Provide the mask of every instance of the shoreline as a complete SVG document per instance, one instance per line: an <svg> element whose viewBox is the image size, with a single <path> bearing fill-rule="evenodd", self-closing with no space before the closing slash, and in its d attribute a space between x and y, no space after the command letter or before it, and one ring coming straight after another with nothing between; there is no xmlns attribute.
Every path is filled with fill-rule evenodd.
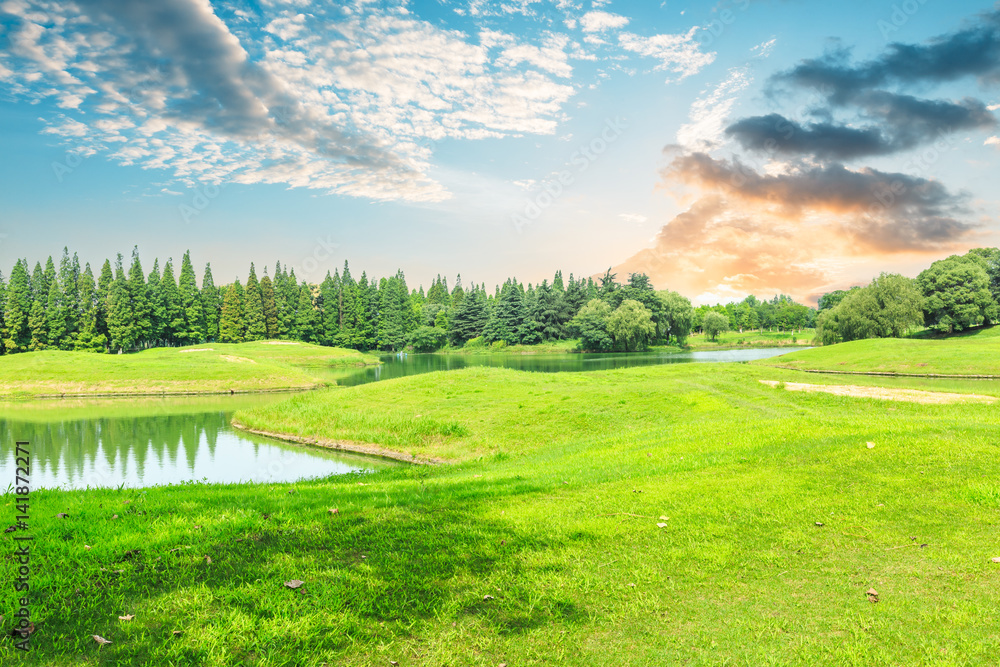
<svg viewBox="0 0 1000 667"><path fill-rule="evenodd" d="M111 392L61 393L31 394L0 394L0 401L21 401L71 399L90 398L134 398L184 396L215 396L301 392L322 389L332 385L322 383L312 385L296 387L286 387L262 389L248 389L212 390L203 391L191 390L133 391Z"/></svg>
<svg viewBox="0 0 1000 667"><path fill-rule="evenodd" d="M443 465L449 463L443 460L430 458L420 458L407 454L375 445L341 440L332 440L324 438L313 438L250 428L234 419L230 423L234 428L249 433L284 441L359 454L389 459L401 462L419 465Z"/></svg>

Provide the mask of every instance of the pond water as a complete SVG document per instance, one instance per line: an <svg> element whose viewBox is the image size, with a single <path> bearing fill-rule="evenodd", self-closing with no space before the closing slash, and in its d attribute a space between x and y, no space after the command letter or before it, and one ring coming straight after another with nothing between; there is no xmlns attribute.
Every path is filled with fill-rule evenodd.
<svg viewBox="0 0 1000 667"><path fill-rule="evenodd" d="M348 371L330 372L327 376L341 386L352 386L410 375L476 366L490 366L540 372L582 372L641 366L682 363L745 362L773 357L808 347L774 347L764 348L679 352L655 352L623 354L481 355L401 354L382 356L383 365Z"/></svg>
<svg viewBox="0 0 1000 667"><path fill-rule="evenodd" d="M15 441L30 441L32 488L143 487L192 481L219 483L251 482L272 483L378 469L397 464L380 459L291 444L238 431L229 424L234 411L263 402L227 397L204 399L120 399L70 408L61 401L32 402L28 407L12 405L1 411L0 428L0 480L15 480ZM287 396L269 395L263 400L280 400Z"/></svg>
<svg viewBox="0 0 1000 667"><path fill-rule="evenodd" d="M281 394L272 395L81 400L50 400L0 404L0 481L0 490L15 479L15 441L30 441L32 488L143 487L194 481L217 483L254 482L286 482L353 472L370 471L397 464L391 461L290 444L236 430L229 424L234 411L287 398ZM382 366L338 371L309 369L319 376L336 380L340 386L351 386L408 375L476 366L494 366L541 372L575 372L673 363L744 362L783 354L796 349L786 347L680 353L513 355L480 356L403 354L385 357Z"/></svg>

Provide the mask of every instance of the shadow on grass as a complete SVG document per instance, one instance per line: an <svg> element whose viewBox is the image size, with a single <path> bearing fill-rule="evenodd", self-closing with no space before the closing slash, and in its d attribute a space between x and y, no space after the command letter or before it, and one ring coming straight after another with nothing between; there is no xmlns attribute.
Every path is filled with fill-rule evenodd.
<svg viewBox="0 0 1000 667"><path fill-rule="evenodd" d="M81 653L99 657L99 664L121 664L167 656L195 664L208 658L211 650L186 640L204 635L225 643L229 654L252 663L262 655L261 638L284 633L282 651L334 651L408 635L415 623L472 622L486 632L513 636L553 622L573 623L587 616L575 601L540 596L532 583L551 575L551 565L528 566L530 555L593 537L582 535L562 537L515 530L501 517L489 517L490 500L540 492L543 488L513 476L491 480L443 478L437 471L403 469L372 475L290 485L213 487L189 486L148 489L143 503L127 505L119 520L107 521L110 507L122 507L123 492L95 491L80 499L68 519L39 528L32 557L63 569L35 587L33 603L39 629L34 638L35 658L54 658ZM45 493L46 505L65 505L62 493ZM114 641L98 648L90 636L96 634ZM83 550L83 544L114 544L113 548ZM283 585L294 578L306 582L296 590ZM136 614L125 629L117 616Z"/></svg>

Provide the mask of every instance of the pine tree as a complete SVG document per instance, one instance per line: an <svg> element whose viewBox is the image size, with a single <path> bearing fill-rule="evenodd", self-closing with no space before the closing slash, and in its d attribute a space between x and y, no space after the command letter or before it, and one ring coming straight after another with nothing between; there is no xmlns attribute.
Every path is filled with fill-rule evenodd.
<svg viewBox="0 0 1000 667"><path fill-rule="evenodd" d="M88 263L78 279L77 286L77 292L79 296L80 313L79 318L79 331L73 348L80 351L90 351L99 352L104 351L106 342L106 335L98 333L97 310L97 292L91 267Z"/></svg>
<svg viewBox="0 0 1000 667"><path fill-rule="evenodd" d="M166 344L173 345L178 343L185 330L186 324L180 294L173 271L172 260L168 258L164 266L159 287L160 297L162 301L164 314L164 339Z"/></svg>
<svg viewBox="0 0 1000 667"><path fill-rule="evenodd" d="M48 339L47 346L51 349L72 349L72 343L67 336L67 322L68 310L64 293L59 283L58 277L54 277L50 285L45 314Z"/></svg>
<svg viewBox="0 0 1000 667"><path fill-rule="evenodd" d="M485 292L473 286L464 296L459 305L455 307L451 318L449 335L454 345L461 345L473 338L481 336L489 317ZM461 288L457 285L456 290ZM455 295L453 291L453 299Z"/></svg>
<svg viewBox="0 0 1000 667"><path fill-rule="evenodd" d="M6 306L7 294L7 286L2 272L0 272L0 356L5 352L5 347L2 343L2 331Z"/></svg>
<svg viewBox="0 0 1000 667"><path fill-rule="evenodd" d="M123 258L119 252L116 259L114 280L110 287L107 304L107 325L109 333L110 352L130 350L135 346L136 340L135 333L133 303L130 293L130 284L125 275L122 264Z"/></svg>
<svg viewBox="0 0 1000 667"><path fill-rule="evenodd" d="M369 281L365 271L356 286L355 313L354 320L357 324L355 339L355 348L364 351L375 349L377 345L377 333L380 320L379 311L379 304L380 300L376 281Z"/></svg>
<svg viewBox="0 0 1000 667"><path fill-rule="evenodd" d="M98 281L96 299L97 301L96 319L97 325L97 334L105 336L108 341L110 338L107 322L108 318L108 303L112 285L114 282L114 276L109 259L104 261Z"/></svg>
<svg viewBox="0 0 1000 667"><path fill-rule="evenodd" d="M267 334L260 286L255 271L254 264L251 263L250 271L245 289L244 309L246 329L245 340L250 341L264 340Z"/></svg>
<svg viewBox="0 0 1000 667"><path fill-rule="evenodd" d="M238 279L226 288L219 323L219 343L239 343L244 341L243 334L245 326L243 318L243 308Z"/></svg>
<svg viewBox="0 0 1000 667"><path fill-rule="evenodd" d="M484 338L487 342L502 341L510 345L520 342L520 328L523 322L523 296L515 280L508 280L503 286L500 296L491 313L483 334Z"/></svg>
<svg viewBox="0 0 1000 667"><path fill-rule="evenodd" d="M273 283L275 291L275 300L277 315L278 338L289 338L293 336L295 325L295 312L297 305L298 292L291 294L288 288L289 279L286 271L281 267L280 262L276 262ZM289 301L293 295L296 301Z"/></svg>
<svg viewBox="0 0 1000 667"><path fill-rule="evenodd" d="M147 297L145 281L137 247L134 247L132 253L132 262L128 276L128 296L130 303L132 319L131 324L131 345L125 349L130 349L136 346L145 344L150 338L151 327L150 318L150 310Z"/></svg>
<svg viewBox="0 0 1000 667"><path fill-rule="evenodd" d="M21 352L26 351L31 339L28 321L32 303L30 280L27 268L27 261L22 259L17 261L12 270L5 303L2 335L4 348L7 353Z"/></svg>
<svg viewBox="0 0 1000 667"><path fill-rule="evenodd" d="M299 291L299 298L296 310L296 320L295 337L299 340L306 342L311 342L314 340L315 328L315 312L313 302L311 288L303 281L300 286Z"/></svg>
<svg viewBox="0 0 1000 667"><path fill-rule="evenodd" d="M161 277L158 260L154 258L154 265L147 277L146 288L150 316L150 339L159 345L164 344L166 332L169 324L161 286Z"/></svg>
<svg viewBox="0 0 1000 667"><path fill-rule="evenodd" d="M410 331L411 310L409 301L410 297L407 291L403 275L400 270L394 277L380 281L379 285L380 303L379 311L380 315L377 333L378 344L381 349L397 351L405 347Z"/></svg>
<svg viewBox="0 0 1000 667"><path fill-rule="evenodd" d="M182 344L197 344L204 340L206 328L205 317L194 270L190 258L190 251L186 251L183 255L178 287L179 293L179 303L183 316L184 324L182 330L177 333L177 337Z"/></svg>
<svg viewBox="0 0 1000 667"><path fill-rule="evenodd" d="M274 339L278 338L278 318L274 287L265 267L265 272L260 282L261 297L266 335L267 339Z"/></svg>
<svg viewBox="0 0 1000 667"><path fill-rule="evenodd" d="M210 264L206 264L200 295L206 325L205 334L206 340L213 341L219 339L219 324L221 312L220 290L215 286Z"/></svg>
<svg viewBox="0 0 1000 667"><path fill-rule="evenodd" d="M59 269L58 277L66 312L66 325L63 337L66 339L65 344L61 344L62 349L73 349L79 329L79 317L81 309L80 300L77 290L77 286L80 275L79 258L75 252L71 259L68 252L68 248L64 247Z"/></svg>
<svg viewBox="0 0 1000 667"><path fill-rule="evenodd" d="M30 351L44 350L47 346L48 336L48 321L46 316L44 302L40 299L33 301L29 315L28 323L31 334L31 338L28 347Z"/></svg>

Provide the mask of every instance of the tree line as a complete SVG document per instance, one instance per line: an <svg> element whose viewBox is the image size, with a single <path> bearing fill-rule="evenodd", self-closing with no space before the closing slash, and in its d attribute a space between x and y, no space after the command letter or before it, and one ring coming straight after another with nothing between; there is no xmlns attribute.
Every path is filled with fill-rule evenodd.
<svg viewBox="0 0 1000 667"><path fill-rule="evenodd" d="M976 248L963 255L955 255L934 262L914 279L897 274L882 273L867 286L827 293L820 298L817 322L817 339L824 344L870 338L901 337L917 327L923 326L949 333L998 322L1000 318L1000 248Z"/></svg>
<svg viewBox="0 0 1000 667"><path fill-rule="evenodd" d="M575 338L587 351L635 351L652 344L683 343L693 329L702 329L705 312L723 312L734 327L805 326L813 311L783 295L768 302L749 297L742 303L695 310L688 299L671 290L656 291L645 274L631 274L623 284L609 271L598 280L555 274L552 280L526 286L512 277L489 293L484 283L463 287L460 276L450 289L446 278L437 276L428 289L409 289L402 271L388 278L353 277L348 263L315 285L297 279L293 270L276 263L272 272L260 275L252 262L245 284L239 281L216 287L210 263L206 265L199 285L189 252L185 252L177 269L172 259L155 261L147 274L134 247L129 265L120 253L96 272L66 248L57 266L51 257L30 269L26 259L17 260L7 280L0 273L0 354L50 349L104 352L130 352L150 347L287 339L362 350L398 351L410 347L419 351L433 351L446 346L531 344Z"/></svg>

